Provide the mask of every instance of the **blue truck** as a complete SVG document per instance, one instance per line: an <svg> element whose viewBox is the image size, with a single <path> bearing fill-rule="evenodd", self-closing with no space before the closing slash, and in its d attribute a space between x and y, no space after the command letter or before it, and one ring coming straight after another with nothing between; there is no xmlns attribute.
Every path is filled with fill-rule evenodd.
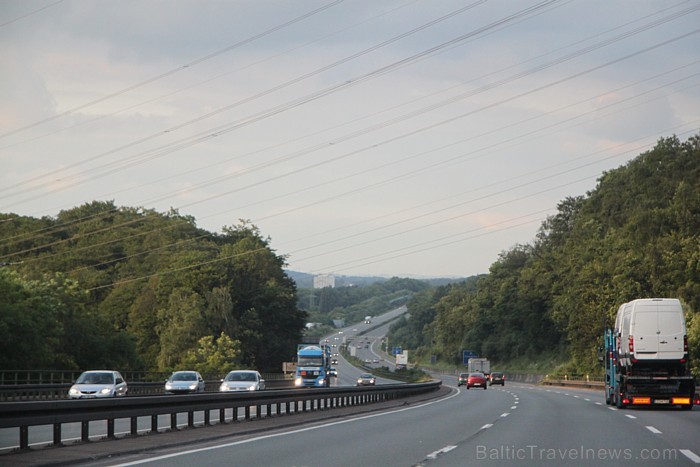
<svg viewBox="0 0 700 467"><path fill-rule="evenodd" d="M330 387L331 367L331 357L330 346L323 344L313 345L303 344L299 344L297 350L297 366L295 376L295 387Z"/></svg>
<svg viewBox="0 0 700 467"><path fill-rule="evenodd" d="M601 357L605 367L605 399L607 404L622 408L630 406L676 406L686 410L692 410L694 404L698 404L694 379L690 371L685 323L680 303L677 299L637 299L620 306L614 328L606 328L604 332L604 353Z"/></svg>

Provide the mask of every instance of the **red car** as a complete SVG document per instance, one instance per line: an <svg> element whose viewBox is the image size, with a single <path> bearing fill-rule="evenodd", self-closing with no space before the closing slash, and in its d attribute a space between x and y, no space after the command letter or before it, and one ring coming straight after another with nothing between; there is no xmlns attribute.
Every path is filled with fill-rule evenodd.
<svg viewBox="0 0 700 467"><path fill-rule="evenodd" d="M470 373L467 379L467 389L470 389L472 387L482 387L487 390L487 381L485 375L482 373Z"/></svg>

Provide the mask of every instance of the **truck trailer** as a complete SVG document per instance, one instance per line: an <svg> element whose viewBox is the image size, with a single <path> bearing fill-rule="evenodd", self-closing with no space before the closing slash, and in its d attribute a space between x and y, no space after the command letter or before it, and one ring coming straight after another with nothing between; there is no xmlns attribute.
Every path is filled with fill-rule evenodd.
<svg viewBox="0 0 700 467"><path fill-rule="evenodd" d="M467 371L470 373L476 372L480 372L484 374L488 378L490 371L490 361L486 358L478 358L474 357L468 359L467 366Z"/></svg>
<svg viewBox="0 0 700 467"><path fill-rule="evenodd" d="M678 406L686 410L691 410L695 401L695 382L690 370L685 322L680 300L667 298L655 298L653 299L638 299L621 305L618 310L614 328L606 328L604 333L605 397L606 403L621 408L629 406Z"/></svg>

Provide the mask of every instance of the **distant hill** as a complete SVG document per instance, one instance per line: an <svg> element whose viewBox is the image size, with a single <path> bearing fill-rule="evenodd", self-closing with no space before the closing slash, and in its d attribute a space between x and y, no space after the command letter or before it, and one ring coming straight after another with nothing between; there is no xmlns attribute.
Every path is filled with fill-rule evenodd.
<svg viewBox="0 0 700 467"><path fill-rule="evenodd" d="M335 275L335 281L336 287L365 286L388 281L391 278L380 276L353 276ZM313 279L315 275L291 270L285 270L286 274L296 283L298 288L313 288ZM425 282L432 286L440 286L464 281L466 278L429 278L413 278Z"/></svg>

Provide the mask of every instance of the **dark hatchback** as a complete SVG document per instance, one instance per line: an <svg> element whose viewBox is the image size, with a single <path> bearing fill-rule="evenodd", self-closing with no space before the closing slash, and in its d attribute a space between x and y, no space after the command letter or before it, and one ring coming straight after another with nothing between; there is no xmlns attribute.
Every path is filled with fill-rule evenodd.
<svg viewBox="0 0 700 467"><path fill-rule="evenodd" d="M504 386L505 381L505 377L503 373L501 372L492 372L490 376L490 385L495 385L493 384Z"/></svg>

